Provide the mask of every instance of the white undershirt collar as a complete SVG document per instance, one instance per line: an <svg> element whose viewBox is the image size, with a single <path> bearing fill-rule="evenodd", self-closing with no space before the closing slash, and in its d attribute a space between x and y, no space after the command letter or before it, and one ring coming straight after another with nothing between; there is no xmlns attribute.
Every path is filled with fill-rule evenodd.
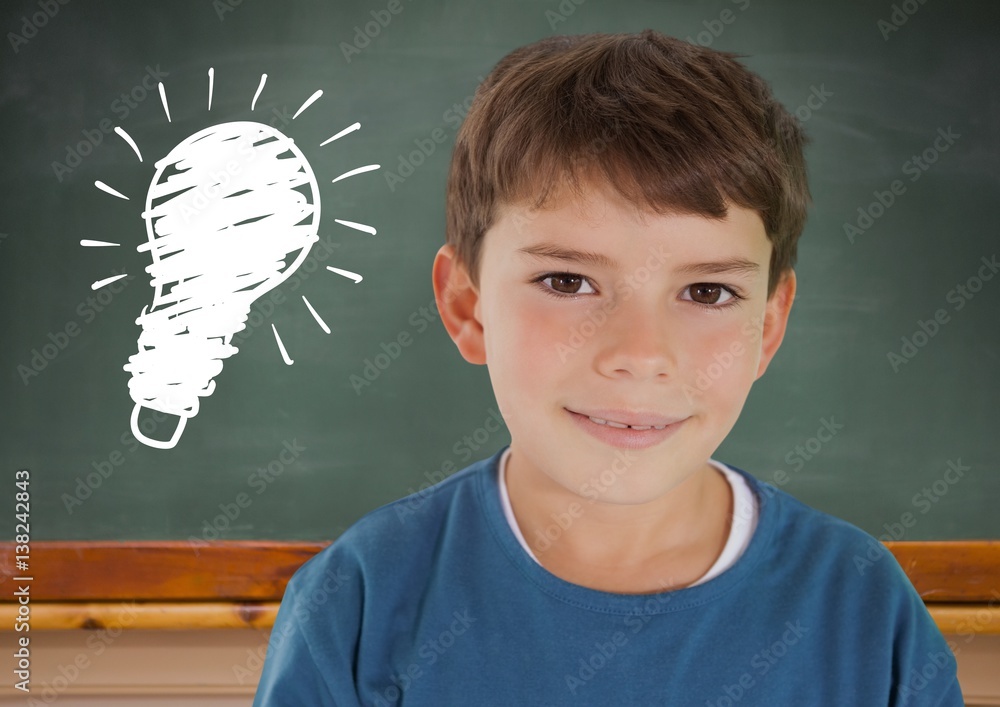
<svg viewBox="0 0 1000 707"><path fill-rule="evenodd" d="M708 459L710 464L723 473L730 486L733 496L733 520L729 536L722 552L708 572L689 586L695 586L708 581L722 573L736 562L748 546L757 524L758 509L755 497L744 478L724 464L713 459ZM532 552L525 540L515 519L510 501L505 479L506 466L512 449L508 446L499 460L499 487L504 514L511 529L522 547L536 563L541 564Z"/></svg>

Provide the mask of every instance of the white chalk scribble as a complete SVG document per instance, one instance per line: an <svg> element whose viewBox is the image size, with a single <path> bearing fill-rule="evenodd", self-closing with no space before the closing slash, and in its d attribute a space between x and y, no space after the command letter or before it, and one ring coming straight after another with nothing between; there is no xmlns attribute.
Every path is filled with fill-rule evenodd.
<svg viewBox="0 0 1000 707"><path fill-rule="evenodd" d="M138 340L139 351L124 368L132 373L130 389L137 411L143 407L180 416L178 438L186 420L198 413L199 396L211 395L223 361L238 351L229 343L233 335L244 328L254 300L285 280L307 256L312 243L318 239L320 204L318 186L309 162L292 141L270 126L251 122L233 122L207 128L187 138L158 163L143 212L149 241L138 248L153 255L153 265L147 268L155 291L152 307L144 309L137 322L144 329ZM146 439L142 440L153 447L164 443ZM137 439L142 431L132 428Z"/></svg>
<svg viewBox="0 0 1000 707"><path fill-rule="evenodd" d="M292 139L273 127L257 122L245 121L216 124L187 137L157 162L142 212L148 238L136 250L151 253L152 264L144 269L151 275L152 304L144 308L136 321L142 328L137 343L138 351L123 368L131 373L129 388L134 403L130 429L138 441L161 450L176 447L188 420L197 415L201 398L212 395L225 360L238 352L231 338L246 326L253 302L292 275L317 241L321 209L317 179L308 160ZM139 418L144 408L178 416L177 425L169 440L152 439L143 434ZM270 325L284 364L293 364L275 325ZM327 335L331 329L303 295L303 303ZM114 130L132 148L141 163L142 157L136 142L121 128ZM337 219L340 224L375 235L374 227ZM130 197L97 180L96 187L123 200ZM296 117L324 94L317 89L299 108ZM83 239L81 245L89 247L112 246L116 243ZM361 275L327 266L329 270L360 282ZM158 87L165 114L171 120L163 83ZM252 111L267 79L263 73L251 105ZM355 169L337 179L379 168L376 164ZM126 275L120 275L92 283L94 290ZM214 69L209 69L209 111L214 87ZM357 122L323 144L361 127Z"/></svg>

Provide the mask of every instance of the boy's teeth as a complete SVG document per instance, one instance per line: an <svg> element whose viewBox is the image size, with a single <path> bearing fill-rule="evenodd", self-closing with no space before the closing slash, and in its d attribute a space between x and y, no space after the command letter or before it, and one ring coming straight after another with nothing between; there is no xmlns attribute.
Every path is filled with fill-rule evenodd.
<svg viewBox="0 0 1000 707"><path fill-rule="evenodd" d="M618 428L627 428L642 431L653 429L661 430L665 428L665 426L632 426L616 422L588 416L590 420L598 424L604 424Z"/></svg>

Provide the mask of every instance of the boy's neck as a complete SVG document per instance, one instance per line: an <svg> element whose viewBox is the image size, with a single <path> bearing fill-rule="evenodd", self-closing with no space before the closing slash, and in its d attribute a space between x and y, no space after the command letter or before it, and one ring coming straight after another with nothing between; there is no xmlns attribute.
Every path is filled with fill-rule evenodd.
<svg viewBox="0 0 1000 707"><path fill-rule="evenodd" d="M566 581L597 590L620 593L654 593L685 587L700 579L715 563L727 542L732 524L733 500L729 482L720 471L708 463L666 495L643 507L596 502L592 504L546 477L522 467L512 449L506 468L505 479L512 509L519 528L536 558L546 570ZM573 524L553 541L545 541L544 529L573 503L581 504L585 511L573 519Z"/></svg>

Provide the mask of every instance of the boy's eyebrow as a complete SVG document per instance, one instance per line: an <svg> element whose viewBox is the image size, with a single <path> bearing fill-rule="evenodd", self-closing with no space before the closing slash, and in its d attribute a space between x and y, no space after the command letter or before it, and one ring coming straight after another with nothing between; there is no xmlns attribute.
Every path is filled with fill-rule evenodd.
<svg viewBox="0 0 1000 707"><path fill-rule="evenodd" d="M582 263L607 269L620 270L621 266L613 258L593 251L577 250L549 243L541 243L520 248L517 252L540 258L551 258ZM690 263L675 268L675 272L684 275L706 275L723 273L744 274L756 274L760 272L760 265L753 261L735 256L716 261L700 263Z"/></svg>
<svg viewBox="0 0 1000 707"><path fill-rule="evenodd" d="M584 251L567 248L553 244L541 243L520 248L517 252L541 258L551 258L577 262L609 269L620 269L620 265L613 259L605 255L591 251Z"/></svg>

